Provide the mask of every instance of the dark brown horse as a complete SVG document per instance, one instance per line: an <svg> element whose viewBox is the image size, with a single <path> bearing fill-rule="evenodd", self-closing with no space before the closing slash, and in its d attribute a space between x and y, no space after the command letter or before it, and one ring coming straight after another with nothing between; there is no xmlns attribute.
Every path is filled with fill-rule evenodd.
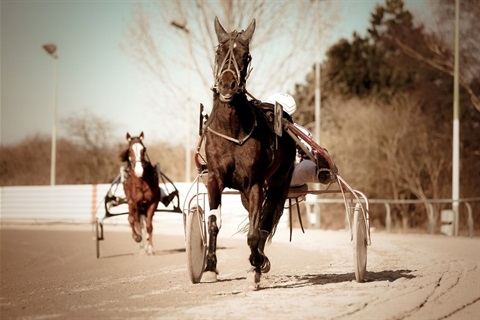
<svg viewBox="0 0 480 320"><path fill-rule="evenodd" d="M156 169L150 162L146 153L146 149L143 143L144 134L142 133L137 137L133 137L128 133L125 135L129 146L121 154L121 160L128 163L126 170L126 178L124 182L124 189L128 204L129 210L128 220L131 226L133 239L137 242L142 242L142 228L141 219L145 218L146 222L146 230L148 234L146 250L148 254L154 254L152 234L153 229L152 220L154 213L160 200L160 192L158 176Z"/></svg>
<svg viewBox="0 0 480 320"><path fill-rule="evenodd" d="M208 218L208 250L206 266L202 281L216 281L218 272L216 266L216 247L217 237L221 224L221 196L224 188L233 188L240 192L243 204L249 213L249 226L247 240L251 252L249 260L255 273L255 285L258 286L262 272L268 272L271 265L263 250L267 239L272 236L282 214L292 174L295 155L295 142L286 133L277 138L271 129L271 125L265 112L260 109L259 101L247 100L246 87L246 79L250 60L249 45L255 29L255 19L245 31L227 33L216 17L215 29L219 43L216 51L214 76L215 80L212 112L206 124L206 142L205 146L208 170L208 191L210 211Z"/></svg>

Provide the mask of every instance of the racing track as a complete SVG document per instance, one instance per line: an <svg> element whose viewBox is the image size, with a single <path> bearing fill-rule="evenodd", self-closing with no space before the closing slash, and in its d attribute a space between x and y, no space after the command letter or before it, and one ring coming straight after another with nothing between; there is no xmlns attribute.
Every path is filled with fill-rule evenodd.
<svg viewBox="0 0 480 320"><path fill-rule="evenodd" d="M247 277L249 252L244 235L232 235L234 230L221 230L218 254L221 281L213 284L191 284L188 279L182 225L179 221L155 225L156 256L146 256L137 254L137 247L124 226L105 225L105 240L101 244L101 258L97 260L90 226L54 225L1 225L1 280L0 319L28 318L33 319L80 318L236 319L258 318L313 319L472 319L480 315L480 239L476 239L423 235L398 235L372 232L373 245L369 247L367 273L368 283L353 282L352 256L348 232L307 230L305 235L295 229L292 243L288 243L288 230L279 230L267 252L272 263L272 270L263 279L261 290L254 291Z"/></svg>

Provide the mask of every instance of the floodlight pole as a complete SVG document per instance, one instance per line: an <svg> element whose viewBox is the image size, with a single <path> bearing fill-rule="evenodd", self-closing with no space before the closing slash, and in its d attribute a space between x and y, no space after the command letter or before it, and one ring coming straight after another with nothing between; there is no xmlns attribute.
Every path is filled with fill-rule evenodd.
<svg viewBox="0 0 480 320"><path fill-rule="evenodd" d="M191 182L191 161L190 138L190 130L191 122L189 110L188 106L190 102L190 94L189 92L185 113L186 127L186 134L185 151L186 155L185 172L185 178L186 182ZM188 37L190 32L186 25L186 23L182 23L174 20L175 21L171 21L171 25L175 28L180 30L184 32L186 44L191 55L190 44ZM191 84L191 72L189 69L188 74L188 88ZM190 87L188 91L190 92Z"/></svg>
<svg viewBox="0 0 480 320"><path fill-rule="evenodd" d="M50 185L53 186L56 184L56 128L57 120L58 98L58 61L57 48L55 44L46 44L42 46L48 54L54 58L54 100L53 117L52 130L51 153L51 160L50 181Z"/></svg>
<svg viewBox="0 0 480 320"><path fill-rule="evenodd" d="M317 1L316 19L317 43L315 46L315 53L316 57L315 68L315 138L316 142L320 145L321 143L320 138L321 140L321 124L320 126L321 120L321 85L320 81L321 77L320 68L320 56L319 52L320 34L320 1Z"/></svg>
<svg viewBox="0 0 480 320"><path fill-rule="evenodd" d="M454 92L453 115L453 139L452 162L452 207L454 214L454 235L458 237L459 217L459 202L458 202L460 193L459 191L460 187L459 182L460 147L459 138L460 134L459 121L459 10L460 12L459 0L455 0L455 36L454 59Z"/></svg>
<svg viewBox="0 0 480 320"><path fill-rule="evenodd" d="M316 32L317 42L315 46L315 140L320 146L321 142L321 84L320 61L320 53L319 44L321 43L320 38L320 0L315 1L317 6L315 13L316 13ZM321 218L320 205L317 201L315 210L316 214L316 228L320 228L320 220ZM319 188L321 184L317 184ZM319 197L317 194L317 200Z"/></svg>

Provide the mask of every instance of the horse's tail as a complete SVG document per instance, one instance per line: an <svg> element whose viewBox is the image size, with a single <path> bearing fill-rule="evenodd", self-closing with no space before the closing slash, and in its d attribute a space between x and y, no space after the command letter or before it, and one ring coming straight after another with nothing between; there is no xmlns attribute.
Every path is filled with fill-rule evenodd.
<svg viewBox="0 0 480 320"><path fill-rule="evenodd" d="M287 183L275 187L269 186L266 191L264 206L262 211L268 214L270 212L272 215L272 226L271 231L268 238L270 242L272 238L276 231L277 226L283 214L284 210L284 205L288 194L289 184Z"/></svg>

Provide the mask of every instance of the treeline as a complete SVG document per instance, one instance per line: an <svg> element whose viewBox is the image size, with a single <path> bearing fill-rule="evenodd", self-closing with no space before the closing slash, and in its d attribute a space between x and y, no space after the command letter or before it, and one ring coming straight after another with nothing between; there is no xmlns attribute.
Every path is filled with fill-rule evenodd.
<svg viewBox="0 0 480 320"><path fill-rule="evenodd" d="M371 15L369 33L364 37L355 34L352 40L342 39L328 50L327 59L321 66L322 83L321 144L328 149L336 160L341 174L356 187L365 192L370 198L393 199L449 199L452 195L453 71L449 66L453 66L453 9L454 1L442 1L441 12L445 18L444 23L451 26L449 38L444 39L438 35L426 32L423 26L414 26L412 13L405 9L401 0L387 0L385 5L378 5ZM460 126L460 198L480 197L480 109L477 103L480 92L480 60L477 53L480 44L463 40L461 49ZM314 69L303 84L297 85L295 95L299 108L294 119L312 129L315 120L314 103ZM395 205L393 213L394 222L405 229L411 227L425 226L428 220L424 205ZM463 5L462 30L479 30L480 23L476 16L480 7L476 1L464 1ZM480 204L473 202L476 227L480 227ZM435 204L434 208L437 221L441 209L451 208L450 204ZM384 207L374 213L376 222L383 221ZM461 220L466 221L465 207L461 206Z"/></svg>
<svg viewBox="0 0 480 320"><path fill-rule="evenodd" d="M122 164L119 155L128 145L124 137L111 137L112 124L86 111L83 116L73 116L65 120L63 124L67 129L68 138L60 137L57 141L56 168L56 184L99 184L110 183L117 175ZM4 186L19 185L50 185L51 149L51 137L38 135L26 139L20 143L0 147L0 185ZM185 165L179 167L179 163L185 164L185 152L183 146L175 146L163 141L154 141L145 136L145 143L150 160L154 163L159 163L163 172L174 181L183 181L185 177Z"/></svg>

